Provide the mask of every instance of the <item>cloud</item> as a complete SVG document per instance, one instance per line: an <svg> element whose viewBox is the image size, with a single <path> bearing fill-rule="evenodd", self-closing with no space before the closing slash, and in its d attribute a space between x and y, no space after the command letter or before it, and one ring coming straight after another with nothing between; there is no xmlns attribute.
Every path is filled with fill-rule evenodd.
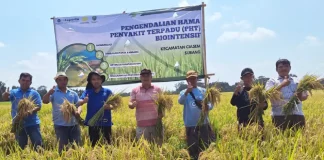
<svg viewBox="0 0 324 160"><path fill-rule="evenodd" d="M321 46L322 44L321 42L317 37L313 36L306 36L304 40L300 45L300 47L310 47L308 46L312 47L317 46Z"/></svg>
<svg viewBox="0 0 324 160"><path fill-rule="evenodd" d="M187 0L180 0L179 5L178 3L179 7L181 7L189 6L189 4Z"/></svg>
<svg viewBox="0 0 324 160"><path fill-rule="evenodd" d="M8 72L8 77L13 77L17 78L21 72L28 72L33 75L33 86L36 87L41 86L39 85L44 85L48 87L52 86L55 82L54 83L53 77L55 76L57 68L56 59L56 54L52 53L44 52L39 52L34 54L30 57L30 58L17 61L12 68L12 71ZM17 86L19 84L13 83Z"/></svg>
<svg viewBox="0 0 324 160"><path fill-rule="evenodd" d="M0 48L5 47L5 44L2 42L0 42Z"/></svg>
<svg viewBox="0 0 324 160"><path fill-rule="evenodd" d="M219 12L214 12L209 18L208 20L210 21L214 21L218 20L222 18L222 14Z"/></svg>
<svg viewBox="0 0 324 160"><path fill-rule="evenodd" d="M217 40L218 43L222 43L224 42L236 40L241 41L254 41L263 40L268 38L272 38L276 36L276 33L273 31L272 30L260 27L259 27L253 32L233 32L227 31L222 34Z"/></svg>
<svg viewBox="0 0 324 160"><path fill-rule="evenodd" d="M247 29L251 28L251 24L246 20L242 20L238 22L228 23L223 25L222 28L223 29Z"/></svg>

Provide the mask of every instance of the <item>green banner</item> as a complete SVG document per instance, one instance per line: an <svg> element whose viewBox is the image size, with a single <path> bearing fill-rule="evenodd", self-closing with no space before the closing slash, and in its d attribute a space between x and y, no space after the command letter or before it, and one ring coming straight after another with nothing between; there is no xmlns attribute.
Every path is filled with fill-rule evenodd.
<svg viewBox="0 0 324 160"><path fill-rule="evenodd" d="M62 17L54 18L55 35L57 48L57 70L66 73L69 78L69 86L80 87L86 85L87 74L92 71L96 71L105 75L107 80L103 85L113 85L135 83L139 81L139 73L143 68L151 69L153 73L153 82L162 82L182 80L185 79L185 75L188 70L196 70L202 78L204 74L203 63L202 6L197 6L162 9L110 15L71 17Z"/></svg>

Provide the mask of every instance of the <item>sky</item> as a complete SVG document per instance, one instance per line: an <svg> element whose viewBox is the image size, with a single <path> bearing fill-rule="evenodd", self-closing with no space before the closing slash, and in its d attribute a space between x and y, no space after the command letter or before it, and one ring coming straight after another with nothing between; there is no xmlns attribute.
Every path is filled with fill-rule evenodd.
<svg viewBox="0 0 324 160"><path fill-rule="evenodd" d="M207 72L216 74L209 81L228 81L231 85L240 80L240 73L243 68L248 67L252 68L257 76L276 77L275 62L280 58L288 58L292 64L292 72L300 77L308 73L324 76L324 23L323 19L324 13L324 1L320 0L297 1L287 0L205 0L206 5L205 12L205 18L207 65ZM36 0L25 1L17 0L0 0L0 54L2 58L0 65L0 80L10 86L18 84L18 79L21 72L30 72L34 77L32 86L37 87L41 85L51 87L56 84L53 79L56 73L56 49L53 23L49 18L54 17L63 17L93 15L105 15L128 12L202 4L200 0L158 0L154 2L150 0L120 0L116 1L98 0L87 1L83 0L71 0L67 1L59 0L52 1ZM176 82L156 83L161 87L172 90ZM113 90L121 87L129 91L138 84L123 86L107 86Z"/></svg>

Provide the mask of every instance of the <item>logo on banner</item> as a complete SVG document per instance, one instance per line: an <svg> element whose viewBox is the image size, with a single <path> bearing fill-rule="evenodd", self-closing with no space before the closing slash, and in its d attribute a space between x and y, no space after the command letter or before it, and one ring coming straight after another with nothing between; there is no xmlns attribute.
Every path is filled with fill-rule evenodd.
<svg viewBox="0 0 324 160"><path fill-rule="evenodd" d="M57 23L72 23L77 22L81 19L79 18L67 18L65 19L57 19Z"/></svg>
<svg viewBox="0 0 324 160"><path fill-rule="evenodd" d="M82 23L81 21L80 24L88 24L89 22L88 21L88 17L82 17L81 19Z"/></svg>
<svg viewBox="0 0 324 160"><path fill-rule="evenodd" d="M88 17L82 17L82 21L84 22L88 21Z"/></svg>
<svg viewBox="0 0 324 160"><path fill-rule="evenodd" d="M94 21L96 21L97 17L95 16L93 16L92 19Z"/></svg>

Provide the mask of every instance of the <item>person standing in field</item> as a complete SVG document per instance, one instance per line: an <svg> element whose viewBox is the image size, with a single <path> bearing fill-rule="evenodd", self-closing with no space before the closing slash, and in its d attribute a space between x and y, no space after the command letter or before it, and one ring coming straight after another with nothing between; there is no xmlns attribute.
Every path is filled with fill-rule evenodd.
<svg viewBox="0 0 324 160"><path fill-rule="evenodd" d="M52 103L52 112L54 125L54 129L56 134L57 139L59 142L59 151L60 155L66 145L71 144L75 142L79 146L81 142L81 134L80 127L75 117L80 117L82 110L82 105L87 102L87 98L82 101L80 101L77 93L67 88L68 78L64 72L59 72L54 79L58 86L55 86L47 93L43 96L43 103L45 104ZM66 122L64 119L63 114L60 110L65 98L67 100L72 104L73 104L77 107L77 111L73 115L70 122Z"/></svg>
<svg viewBox="0 0 324 160"><path fill-rule="evenodd" d="M87 112L85 120L85 125L88 125L89 127L89 135L92 146L93 147L94 147L100 138L100 133L108 143L109 144L111 144L111 127L113 124L112 122L111 111L114 107L113 105L109 104L105 104L105 103L109 96L112 96L112 92L110 89L104 88L102 86L103 82L105 82L105 76L100 74L96 72L90 72L87 78L88 83L87 84L86 89L83 93L80 98L83 100L88 101L87 104ZM89 125L88 123L89 121L103 106L105 110L104 114L94 126L90 126Z"/></svg>
<svg viewBox="0 0 324 160"><path fill-rule="evenodd" d="M256 107L256 104L251 103L248 92L249 91L251 90L253 81L254 81L254 73L252 69L250 68L246 68L242 70L241 75L241 79L243 82L243 84L239 83L236 87L230 103L238 108L237 109L238 130L239 131L244 127L245 127L251 123L256 123L262 128L264 127L264 123L262 115L257 117L259 119L252 119L251 117ZM266 110L268 106L267 102L265 102L261 105L264 107L263 110Z"/></svg>
<svg viewBox="0 0 324 160"><path fill-rule="evenodd" d="M13 123L15 123L15 119L17 118L18 106L19 101L23 99L23 98L27 98L31 97L34 102L36 106L35 107L32 111L28 111L29 116L24 118L23 123L23 128L20 132L16 133L15 134L16 140L21 148L24 149L28 142L28 136L30 139L34 149L36 149L40 147L42 147L42 138L40 130L40 120L37 114L38 111L40 111L42 104L41 98L39 93L35 90L31 89L30 86L32 83L32 75L28 73L21 73L18 81L20 85L20 87L16 89L9 91L9 87L8 89L2 96L3 100L7 101L10 100L12 105L11 108L11 115L13 119Z"/></svg>
<svg viewBox="0 0 324 160"><path fill-rule="evenodd" d="M205 95L206 89L197 86L198 78L198 72L191 70L186 73L186 80L188 84L187 89L181 91L179 96L178 101L181 105L184 105L183 116L184 123L186 128L186 136L189 154L195 159L198 159L199 155L204 149L210 145L212 141L215 141L215 135L212 130L210 126L208 117L207 116L202 126L197 126L198 121L201 113L202 103L202 99L203 101ZM208 103L209 112L212 108L213 110L213 105L210 103Z"/></svg>
<svg viewBox="0 0 324 160"><path fill-rule="evenodd" d="M163 137L161 138L160 139L156 130L156 124L158 119L163 117L161 116L163 115L158 115L157 107L155 103L155 99L157 96L161 91L160 87L157 86L152 84L152 74L151 70L147 69L143 69L140 73L140 77L141 81L142 84L132 90L130 97L129 108L132 109L136 108L136 119L137 123L136 134L136 138L139 139L143 136L144 138L150 142L155 142L160 145L162 145L163 139Z"/></svg>
<svg viewBox="0 0 324 160"><path fill-rule="evenodd" d="M279 101L271 101L272 107L272 113L271 111L273 125L274 124L277 128L284 130L293 128L294 129L304 128L305 126L305 119L304 114L302 108L302 101L305 101L308 97L308 93L306 92L300 93L297 95L300 102L296 105L295 110L294 110L292 115L285 116L283 112L283 107L290 99L292 97L296 94L298 83L295 78L289 76L289 75L291 68L291 64L289 60L285 59L279 59L276 63L276 70L278 73L278 77L268 80L266 84L266 89L269 89L277 85L277 89L282 92L283 100Z"/></svg>

